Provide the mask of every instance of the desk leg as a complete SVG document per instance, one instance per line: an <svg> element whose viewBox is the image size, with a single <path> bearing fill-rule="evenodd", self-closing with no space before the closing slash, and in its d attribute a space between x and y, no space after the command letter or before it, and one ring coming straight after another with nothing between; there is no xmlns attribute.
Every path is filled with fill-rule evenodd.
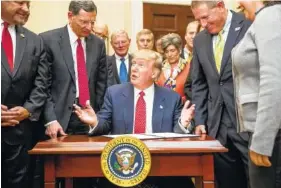
<svg viewBox="0 0 281 188"><path fill-rule="evenodd" d="M45 160L44 163L44 187L47 188L55 188L55 179L56 181L55 174L55 160L54 156L46 156L44 160Z"/></svg>
<svg viewBox="0 0 281 188"><path fill-rule="evenodd" d="M73 178L65 178L65 188L73 188Z"/></svg>
<svg viewBox="0 0 281 188"><path fill-rule="evenodd" d="M203 171L203 187L201 188L215 188L214 179L214 164L213 155L211 154L209 155L203 155L201 158L202 162L201 160Z"/></svg>

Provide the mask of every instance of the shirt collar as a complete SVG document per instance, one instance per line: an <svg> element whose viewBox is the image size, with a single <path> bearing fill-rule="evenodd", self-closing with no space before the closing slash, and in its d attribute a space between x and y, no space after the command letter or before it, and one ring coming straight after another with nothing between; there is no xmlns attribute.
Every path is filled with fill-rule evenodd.
<svg viewBox="0 0 281 188"><path fill-rule="evenodd" d="M143 91L145 94L145 96L153 96L154 92L154 87L155 87L153 83L152 85L144 90L140 90L135 87L134 88L135 97L138 97L140 92Z"/></svg>
<svg viewBox="0 0 281 188"><path fill-rule="evenodd" d="M122 58L124 58L126 61L128 58L128 53L123 57L120 56L115 53L115 58L119 60Z"/></svg>
<svg viewBox="0 0 281 188"><path fill-rule="evenodd" d="M15 25L10 25L7 27L14 29L15 27ZM1 27L3 24L3 28L4 27L3 23L4 25L4 22L1 18Z"/></svg>
<svg viewBox="0 0 281 188"><path fill-rule="evenodd" d="M69 24L68 23L67 27L69 35L69 37L71 45L75 44L77 41L78 37L73 31ZM85 37L82 37L80 38L83 43L85 41Z"/></svg>
<svg viewBox="0 0 281 188"><path fill-rule="evenodd" d="M223 33L228 32L228 31L230 27L233 14L232 13L229 9L228 11L227 18L224 26L222 30L223 30Z"/></svg>
<svg viewBox="0 0 281 188"><path fill-rule="evenodd" d="M192 53L185 47L184 48L184 52L189 55L190 54Z"/></svg>

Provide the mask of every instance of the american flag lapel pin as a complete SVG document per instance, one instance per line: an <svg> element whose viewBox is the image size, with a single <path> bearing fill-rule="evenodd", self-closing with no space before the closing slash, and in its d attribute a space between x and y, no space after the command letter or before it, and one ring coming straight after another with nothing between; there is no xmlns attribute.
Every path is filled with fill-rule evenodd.
<svg viewBox="0 0 281 188"><path fill-rule="evenodd" d="M236 27L235 30L236 31L240 30L241 27Z"/></svg>

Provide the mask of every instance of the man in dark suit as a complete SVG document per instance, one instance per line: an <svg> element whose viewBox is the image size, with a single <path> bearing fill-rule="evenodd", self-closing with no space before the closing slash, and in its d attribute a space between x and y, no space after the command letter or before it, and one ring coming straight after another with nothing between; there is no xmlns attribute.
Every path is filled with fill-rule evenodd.
<svg viewBox="0 0 281 188"><path fill-rule="evenodd" d="M1 173L2 187L13 188L23 188L27 187L27 176L29 160L28 151L31 147L32 127L32 122L39 119L44 104L47 97L47 88L48 66L46 59L46 54L43 47L43 41L37 35L23 27L29 16L29 1L1 1L1 32L2 36L1 51L1 148L1 163L2 167Z"/></svg>
<svg viewBox="0 0 281 188"><path fill-rule="evenodd" d="M151 50L145 49L138 51L133 55L131 77L131 83L121 84L109 87L105 96L105 100L101 111L96 114L89 104L83 110L75 104L75 111L80 119L88 125L91 125L90 135L96 135L107 134L110 132L113 134L131 134L163 132L189 133L194 125L191 122L195 106L191 105L188 109L189 101L186 102L184 108L181 102L181 97L175 92L166 88L160 87L154 84L155 79L160 75L162 64L162 57L157 53ZM175 181L177 181L177 187L193 187L191 180L188 178L167 177L158 179L159 178L153 178L146 180L150 183L155 184L162 188L165 187L169 188L173 186ZM109 186L101 186L105 188Z"/></svg>
<svg viewBox="0 0 281 188"><path fill-rule="evenodd" d="M132 56L128 53L130 45L131 40L128 36L127 32L123 30L119 30L114 32L113 32L111 36L111 45L114 50L115 53L111 56L107 56L108 77L108 86L114 85L116 84L125 83L130 81L130 76L131 64Z"/></svg>
<svg viewBox="0 0 281 188"><path fill-rule="evenodd" d="M199 33L195 38L194 42L192 66L193 66L192 75L192 102L196 105L195 114L196 134L206 133L207 130L209 135L219 140L223 145L229 149L229 152L221 154L216 154L214 158L215 164L215 174L217 187L222 188L247 188L248 184L248 141L249 137L248 133L237 133L237 124L234 101L234 92L232 74L231 50L243 37L251 23L244 18L244 16L226 9L223 1L192 1L192 11L196 20L200 21L201 25L205 30Z"/></svg>
<svg viewBox="0 0 281 188"><path fill-rule="evenodd" d="M98 111L103 102L103 99L106 88L107 76L105 46L104 41L91 33L92 27L95 22L97 13L97 8L93 1L70 1L68 16L69 23L67 26L53 30L40 34L44 41L47 57L51 65L49 80L50 88L50 95L47 100L44 112L44 120L46 128L46 134L52 138L57 137L57 134L63 135L68 134L85 134L89 131L83 128L82 123L72 111L72 107L74 103L79 105L84 106L86 100L90 100L92 106Z"/></svg>

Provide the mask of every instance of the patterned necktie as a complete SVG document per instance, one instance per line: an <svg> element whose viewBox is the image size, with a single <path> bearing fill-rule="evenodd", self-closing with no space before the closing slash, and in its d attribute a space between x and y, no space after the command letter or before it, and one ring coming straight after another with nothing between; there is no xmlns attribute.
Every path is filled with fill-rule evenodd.
<svg viewBox="0 0 281 188"><path fill-rule="evenodd" d="M145 133L146 127L146 103L143 97L146 94L142 91L138 94L140 95L137 102L135 112L135 122L134 133L137 134L141 133Z"/></svg>
<svg viewBox="0 0 281 188"><path fill-rule="evenodd" d="M224 49L225 43L223 39L222 32L223 34L223 30L219 32L217 38L218 36L217 42L215 46L215 61L218 72L219 73L220 73L221 65L222 58Z"/></svg>
<svg viewBox="0 0 281 188"><path fill-rule="evenodd" d="M127 82L127 76L128 76L126 67L125 63L125 59L123 58L120 59L121 63L120 66L120 70L119 74L120 82L123 83Z"/></svg>
<svg viewBox="0 0 281 188"><path fill-rule="evenodd" d="M77 39L77 43L78 43L76 51L77 63L78 84L79 86L79 101L80 105L85 106L87 100L91 99L90 98L89 94L88 79L86 68L86 64L84 52L82 44L80 39Z"/></svg>
<svg viewBox="0 0 281 188"><path fill-rule="evenodd" d="M12 72L13 70L13 66L14 68L13 61L13 46L12 39L10 33L8 29L9 24L7 22L3 22L4 26L2 34L2 45L4 49L8 62L9 66L11 70Z"/></svg>
<svg viewBox="0 0 281 188"><path fill-rule="evenodd" d="M188 64L191 62L193 55L191 52L188 52L188 56L187 61Z"/></svg>

